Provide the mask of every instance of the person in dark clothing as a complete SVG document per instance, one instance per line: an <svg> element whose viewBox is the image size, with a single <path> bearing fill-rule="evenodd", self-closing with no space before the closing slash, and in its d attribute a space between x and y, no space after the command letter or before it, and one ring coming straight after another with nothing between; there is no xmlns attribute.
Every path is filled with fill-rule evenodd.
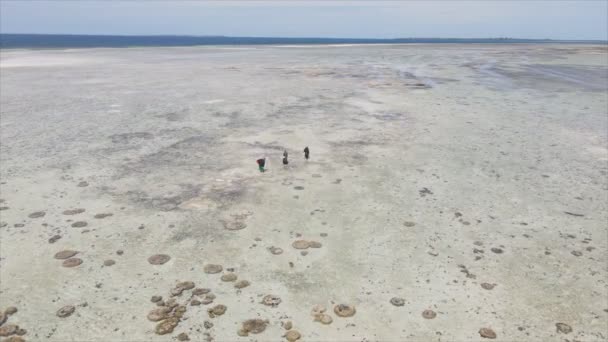
<svg viewBox="0 0 608 342"><path fill-rule="evenodd" d="M288 154L286 150L285 150L283 154L283 165L288 165Z"/></svg>
<svg viewBox="0 0 608 342"><path fill-rule="evenodd" d="M308 160L309 158L309 148L307 147L305 147L304 151L305 159Z"/></svg>
<svg viewBox="0 0 608 342"><path fill-rule="evenodd" d="M256 161L259 167L259 171L262 172L263 172L266 170L264 169L266 161L265 158L261 158L263 159L259 159Z"/></svg>

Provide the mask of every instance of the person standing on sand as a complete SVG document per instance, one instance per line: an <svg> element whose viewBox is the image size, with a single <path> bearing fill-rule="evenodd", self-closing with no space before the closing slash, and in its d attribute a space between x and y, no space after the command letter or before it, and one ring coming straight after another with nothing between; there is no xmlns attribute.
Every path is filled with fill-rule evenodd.
<svg viewBox="0 0 608 342"><path fill-rule="evenodd" d="M259 159L256 161L259 167L259 171L261 172L265 172L265 169L264 169L266 162L266 157Z"/></svg>
<svg viewBox="0 0 608 342"><path fill-rule="evenodd" d="M286 150L285 150L283 154L283 165L288 165L288 154Z"/></svg>
<svg viewBox="0 0 608 342"><path fill-rule="evenodd" d="M305 159L308 160L309 158L309 150L308 146L306 147L305 147L304 151Z"/></svg>

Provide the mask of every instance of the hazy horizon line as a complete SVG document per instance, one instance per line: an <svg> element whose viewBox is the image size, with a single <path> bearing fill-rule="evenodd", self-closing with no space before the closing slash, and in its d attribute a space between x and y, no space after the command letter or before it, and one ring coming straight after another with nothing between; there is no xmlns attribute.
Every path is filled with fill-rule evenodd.
<svg viewBox="0 0 608 342"><path fill-rule="evenodd" d="M339 40L375 40L379 41L386 40L421 39L448 39L452 40L467 39L502 40L557 41L601 42L608 42L608 39L604 40L600 39L577 39L533 38L501 37L389 37L381 38L355 37L346 38L337 36L335 37L296 36L245 36L217 35L213 34L205 35L175 34L101 34L79 33L44 33L16 32L0 32L0 35L33 35L56 36L90 36L119 37L196 37L207 38L211 37L226 38L259 38L282 39L316 39Z"/></svg>

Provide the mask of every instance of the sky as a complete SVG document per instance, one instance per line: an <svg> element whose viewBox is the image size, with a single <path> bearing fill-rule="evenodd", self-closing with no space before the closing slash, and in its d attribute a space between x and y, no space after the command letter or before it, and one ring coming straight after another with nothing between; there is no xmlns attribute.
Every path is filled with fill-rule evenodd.
<svg viewBox="0 0 608 342"><path fill-rule="evenodd" d="M315 1L292 0L254 1L127 1L0 0L0 33L91 34L142 35L206 35L284 37L388 38L423 37L462 38L479 38L494 37L590 40L608 40L608 0L542 1L509 0L487 1Z"/></svg>

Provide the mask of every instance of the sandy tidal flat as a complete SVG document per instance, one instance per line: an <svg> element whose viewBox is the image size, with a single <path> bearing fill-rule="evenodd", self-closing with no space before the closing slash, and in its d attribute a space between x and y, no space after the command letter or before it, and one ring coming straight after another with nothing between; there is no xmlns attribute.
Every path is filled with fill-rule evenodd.
<svg viewBox="0 0 608 342"><path fill-rule="evenodd" d="M46 50L3 50L0 55L0 309L15 308L0 328L0 334L22 333L27 341L165 341L178 339L229 341L269 340L338 341L463 341L492 339L503 341L606 341L608 337L608 48L604 45L431 45L333 46L306 48L271 46ZM254 160L268 156L268 171L260 174ZM280 164L284 149L289 152L289 166ZM305 162L302 151L308 145L312 158Z"/></svg>

